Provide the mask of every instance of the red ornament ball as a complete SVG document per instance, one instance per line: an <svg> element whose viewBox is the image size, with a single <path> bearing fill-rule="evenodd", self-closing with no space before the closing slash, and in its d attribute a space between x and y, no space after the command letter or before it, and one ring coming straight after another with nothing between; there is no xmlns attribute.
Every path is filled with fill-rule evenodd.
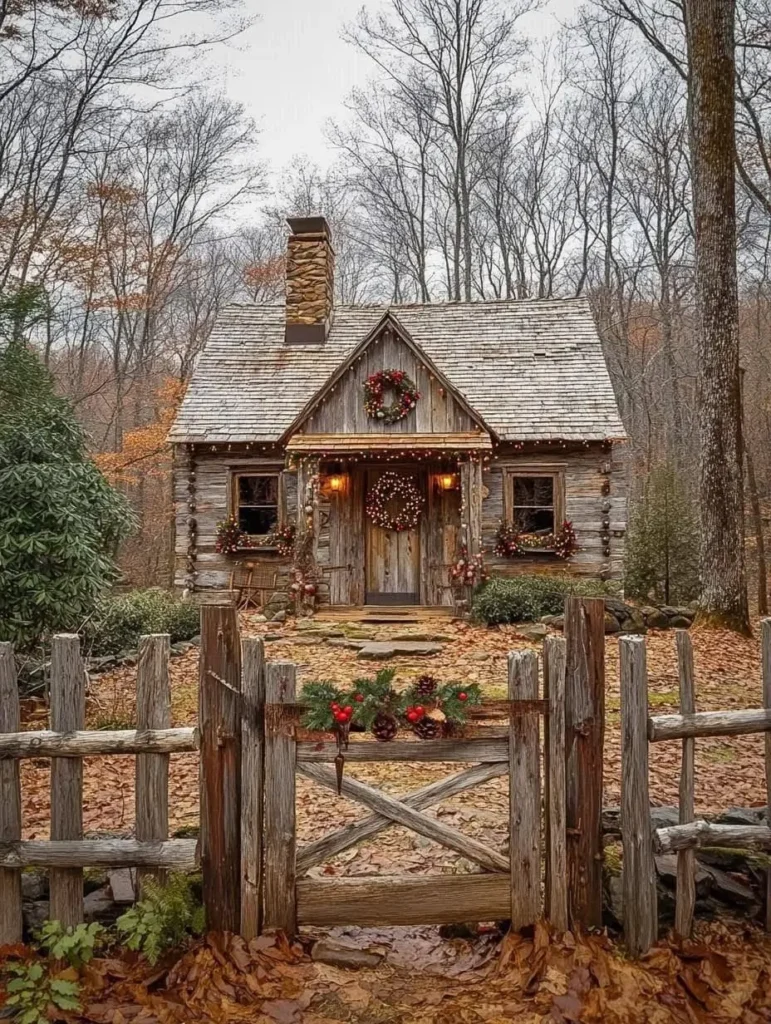
<svg viewBox="0 0 771 1024"><path fill-rule="evenodd" d="M458 694L458 699L462 702L464 702L468 700L468 695L464 692L462 692Z"/></svg>
<svg viewBox="0 0 771 1024"><path fill-rule="evenodd" d="M359 703L363 702L365 699L363 695L359 693L355 694L354 695L354 700Z"/></svg>

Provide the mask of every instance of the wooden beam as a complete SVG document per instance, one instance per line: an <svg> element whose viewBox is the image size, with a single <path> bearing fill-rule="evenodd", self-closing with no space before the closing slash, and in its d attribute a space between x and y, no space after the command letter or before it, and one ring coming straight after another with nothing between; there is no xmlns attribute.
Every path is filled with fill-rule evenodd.
<svg viewBox="0 0 771 1024"><path fill-rule="evenodd" d="M297 925L295 879L296 875L296 821L295 798L296 788L295 769L296 755L293 723L275 716L271 727L266 717L265 756L265 793L263 855L264 859L264 926L268 929L280 929L290 936L295 933ZM279 704L294 701L296 692L296 666L287 662L273 662L266 665L266 704Z"/></svg>
<svg viewBox="0 0 771 1024"><path fill-rule="evenodd" d="M101 839L97 840L21 841L0 843L0 867L18 869L30 866L36 866L54 869L81 869L85 867L116 867L120 866L158 868L181 871L193 870L198 867L197 842L193 839L179 839L160 842L141 842L137 840Z"/></svg>
<svg viewBox="0 0 771 1024"><path fill-rule="evenodd" d="M21 795L19 763L12 760L0 760L0 843L18 841L21 837ZM0 868L0 946L20 943L22 939L22 895L20 870L13 868ZM20 706L13 648L11 644L3 642L0 646L0 732L16 732L20 727Z"/></svg>
<svg viewBox="0 0 771 1024"><path fill-rule="evenodd" d="M658 742L685 738L752 734L771 731L771 708L730 711L715 711L686 714L653 716L648 719L647 732L649 742Z"/></svg>
<svg viewBox="0 0 771 1024"><path fill-rule="evenodd" d="M262 862L264 775L264 717L265 697L264 644L260 638L245 638L242 642L242 682L243 700L241 724L242 760L241 783L241 935L246 941L259 935L262 927Z"/></svg>
<svg viewBox="0 0 771 1024"><path fill-rule="evenodd" d="M683 938L691 938L696 899L695 875L696 869L694 850L683 850L678 853L677 863L675 929ZM676 630L680 705L680 712L685 715L692 715L695 711L695 695L693 650L690 636L687 630ZM685 738L682 743L681 768L679 790L679 824L685 824L694 820L695 802L695 742L693 738Z"/></svg>
<svg viewBox="0 0 771 1024"><path fill-rule="evenodd" d="M508 763L508 739L476 739L416 741L405 741L395 740L386 742L352 741L345 753L347 762L377 762L381 761L444 762ZM333 762L337 752L337 745L332 742L303 741L297 744L297 763Z"/></svg>
<svg viewBox="0 0 771 1024"><path fill-rule="evenodd" d="M342 782L342 794L362 803L379 814L461 854L468 859L491 871L506 871L510 868L508 859L482 843L410 807L406 804L389 796L382 791L344 775ZM320 765L303 764L298 766L298 772L337 793L337 781L335 772Z"/></svg>
<svg viewBox="0 0 771 1024"><path fill-rule="evenodd" d="M548 866L546 891L548 903L547 909L550 922L558 932L565 932L569 926L567 874L566 821L565 681L566 659L566 643L563 637L550 636L544 640L544 675L545 689L548 680L549 714L547 719L548 771L546 782L548 797L548 834L547 846Z"/></svg>
<svg viewBox="0 0 771 1024"><path fill-rule="evenodd" d="M535 923L541 913L541 861L540 854L541 812L539 746L539 718L536 713L525 717L512 717L510 721L509 824L511 903L510 913L512 930L517 931ZM508 664L508 692L510 700L538 700L539 690L538 657L534 650L509 653Z"/></svg>
<svg viewBox="0 0 771 1024"><path fill-rule="evenodd" d="M0 758L27 758L36 757L78 758L102 755L135 754L168 754L198 750L198 730L190 727L165 729L84 731L77 730L62 732L47 730L16 732L0 736Z"/></svg>
<svg viewBox="0 0 771 1024"><path fill-rule="evenodd" d="M570 597L565 601L566 673L565 722L567 751L566 764L566 813L569 908L571 927L602 927L602 822L604 715L604 600Z"/></svg>
<svg viewBox="0 0 771 1024"><path fill-rule="evenodd" d="M657 936L656 876L653 856L648 779L648 742L646 732L647 706L647 676L645 639L638 636L624 636L619 639L621 697L621 751L622 767L621 790L621 822L623 853L623 922L626 944L632 956L641 956L655 943Z"/></svg>
<svg viewBox="0 0 771 1024"><path fill-rule="evenodd" d="M60 634L53 637L51 658L50 719L52 730L59 732L82 730L85 723L85 669L80 653L79 636L72 634ZM52 840L81 840L83 831L82 805L83 787L83 767L81 759L55 757L51 765L51 816L50 835ZM78 925L83 919L83 873L81 868L57 868L50 871L50 919L59 921L65 928Z"/></svg>
<svg viewBox="0 0 771 1024"><path fill-rule="evenodd" d="M241 854L240 829L241 724L240 719L240 649L237 611L232 605L206 605L201 607L201 639L199 705L199 724L201 740L200 777L201 855L203 879L203 896L208 930L238 932L240 925Z"/></svg>
<svg viewBox="0 0 771 1024"><path fill-rule="evenodd" d="M750 849L768 849L771 845L771 827L761 826L719 825L696 819L689 823L656 830L653 835L656 852L661 854L702 847L716 847Z"/></svg>
<svg viewBox="0 0 771 1024"><path fill-rule="evenodd" d="M298 923L302 926L358 926L436 924L473 921L492 921L507 917L510 909L510 880L507 874L400 876L379 876L368 878L299 879L297 883L297 901Z"/></svg>
<svg viewBox="0 0 771 1024"><path fill-rule="evenodd" d="M137 674L137 729L168 729L171 724L171 704L169 678L170 638L168 634L142 636L140 640ZM162 753L144 753L136 757L135 778L136 835L139 841L159 842L168 839L168 797L169 755ZM137 873L137 890L141 899L145 879L155 873L141 868ZM161 881L164 875L156 875Z"/></svg>
<svg viewBox="0 0 771 1024"><path fill-rule="evenodd" d="M297 853L297 876L305 874L309 869L328 860L349 848L372 838L380 832L396 823L391 818L378 814L373 814L324 836L320 839L302 846ZM508 766L502 763L477 765L427 785L401 798L402 803L417 810L425 809L468 789L481 785L508 772Z"/></svg>

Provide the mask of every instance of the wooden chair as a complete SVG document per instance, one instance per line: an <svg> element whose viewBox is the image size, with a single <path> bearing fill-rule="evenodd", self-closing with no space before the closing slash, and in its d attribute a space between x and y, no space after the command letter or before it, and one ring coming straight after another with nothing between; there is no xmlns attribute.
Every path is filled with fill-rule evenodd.
<svg viewBox="0 0 771 1024"><path fill-rule="evenodd" d="M230 589L236 593L236 606L240 609L246 609L251 606L259 610L267 601L276 588L277 571L274 567L261 563L247 561L235 565L231 574Z"/></svg>

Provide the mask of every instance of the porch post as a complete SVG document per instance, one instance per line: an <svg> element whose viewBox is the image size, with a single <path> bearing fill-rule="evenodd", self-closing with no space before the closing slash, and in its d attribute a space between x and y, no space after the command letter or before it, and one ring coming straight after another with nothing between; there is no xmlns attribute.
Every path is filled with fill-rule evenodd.
<svg viewBox="0 0 771 1024"><path fill-rule="evenodd" d="M461 494L461 527L462 541L467 547L470 556L477 555L481 551L482 543L482 524L481 520L482 498L482 463L480 458L469 457L460 462Z"/></svg>

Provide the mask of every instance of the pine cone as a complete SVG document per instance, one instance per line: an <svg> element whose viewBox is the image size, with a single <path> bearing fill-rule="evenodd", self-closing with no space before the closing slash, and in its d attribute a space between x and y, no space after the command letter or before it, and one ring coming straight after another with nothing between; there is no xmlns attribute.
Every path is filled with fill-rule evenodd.
<svg viewBox="0 0 771 1024"><path fill-rule="evenodd" d="M440 735L442 728L442 724L429 717L424 717L413 725L413 732L421 739L427 740L436 738Z"/></svg>
<svg viewBox="0 0 771 1024"><path fill-rule="evenodd" d="M393 715L379 711L375 718L372 727L372 732L376 739L380 741L390 741L395 737L398 731L398 724L397 719Z"/></svg>
<svg viewBox="0 0 771 1024"><path fill-rule="evenodd" d="M427 674L419 678L416 685L416 690L417 694L424 698L432 696L436 693L437 685L435 678Z"/></svg>

